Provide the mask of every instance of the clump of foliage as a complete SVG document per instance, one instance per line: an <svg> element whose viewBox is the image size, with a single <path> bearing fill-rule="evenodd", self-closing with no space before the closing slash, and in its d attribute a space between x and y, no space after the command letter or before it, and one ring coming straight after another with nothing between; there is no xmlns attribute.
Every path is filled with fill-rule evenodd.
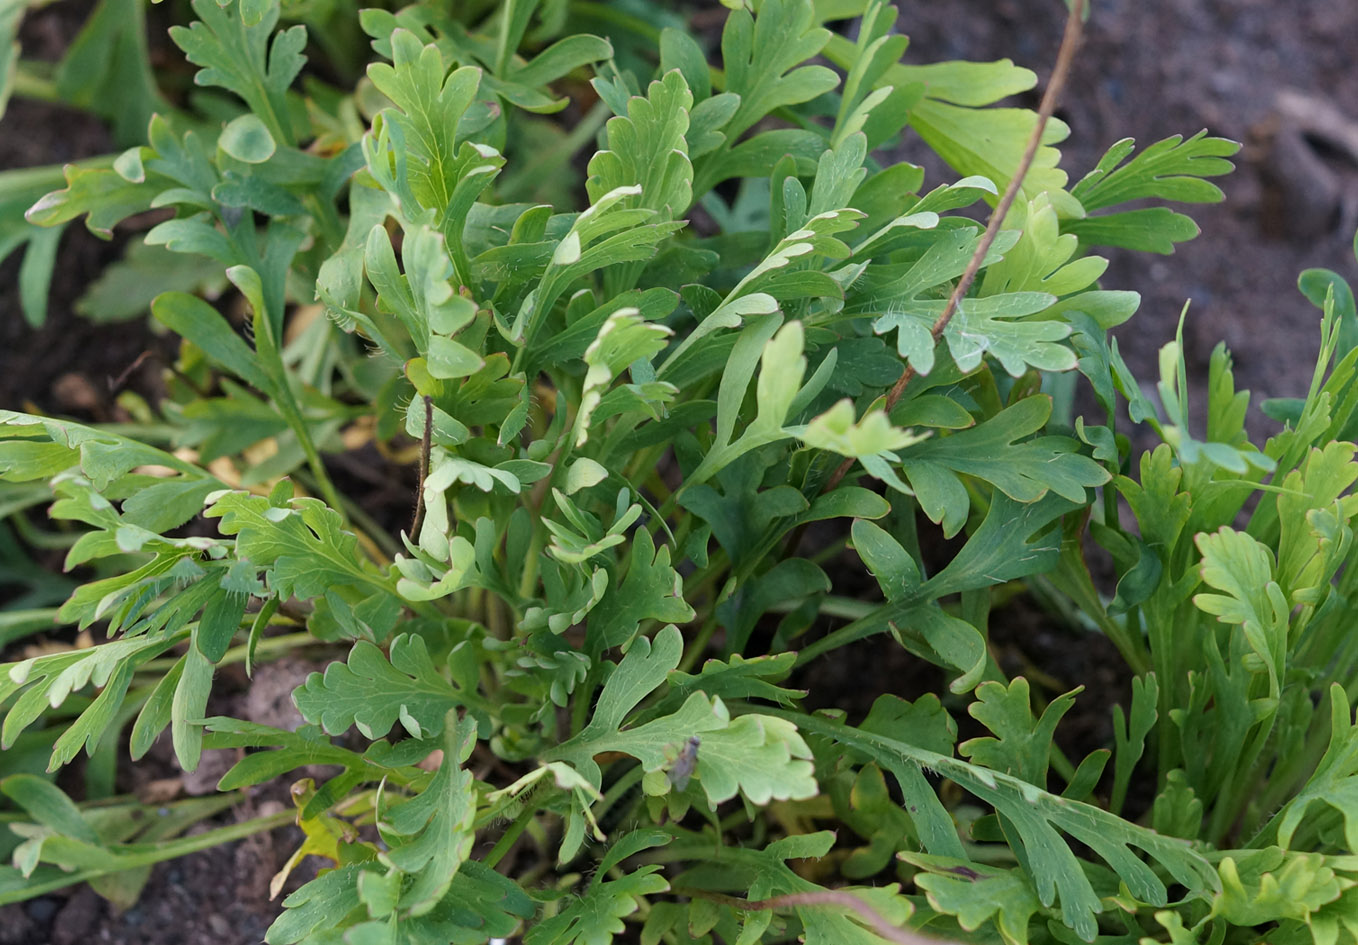
<svg viewBox="0 0 1358 945"><path fill-rule="evenodd" d="M11 412L0 414L5 554L60 547L77 581L16 567L27 595L0 616L5 644L52 627L98 628L103 643L42 651L0 666L6 838L0 903L85 881L119 904L134 900L153 863L290 822L306 837L275 886L308 854L326 868L284 899L268 943L484 942L521 933L527 945L614 942L900 942L901 926L961 941L1337 942L1358 939L1355 674L1350 599L1358 323L1349 291L1334 274L1308 273L1302 286L1326 310L1320 364L1306 400L1269 406L1289 427L1260 450L1249 444L1225 352L1213 357L1207 434L1190 435L1178 344L1164 349L1158 415L1108 338L1139 297L1100 287L1102 244L1165 252L1197 230L1182 213L1128 201L1212 201L1235 144L1201 135L1135 150L1123 141L1072 188L1057 165L1064 126L1053 120L966 297L948 305L984 234L973 217L1011 184L1039 116L993 103L1033 86L1034 74L1007 62L910 65L884 2L732 4L715 61L680 23L660 30L630 7L533 1L365 10L356 19L374 59L351 89L303 74L309 24L323 26L333 76L368 56L344 6L194 0L195 22L171 32L210 94L173 106L147 71L132 148L75 166L6 230L6 251L27 241L28 314L39 319L55 227L83 216L96 233L151 209L160 219L102 279L139 287L155 322L181 339L163 403L122 397L133 423L96 426ZM1113 747L1071 760L1052 741L1079 690L1036 706L1028 680L1004 676L988 648L990 610L1030 582L1087 634L1105 633L1126 659L1130 689ZM804 708L852 644L869 638L939 668L945 688L880 694L866 714ZM208 712L218 669L298 655L329 663L292 694L305 724L293 732ZM240 750L214 797L173 802L155 819L115 791L119 766L143 757L167 729L180 765L194 771L205 750ZM98 111L110 74L144 67L140 19L110 25L127 2L103 0L82 38L119 52L62 65L54 82ZM388 531L333 474L337 455L362 448L418 473L414 521ZM295 810L183 835L260 784L318 764L330 775L294 783ZM914 134L959 175L934 188L889 149ZM1165 444L1138 459L1114 423L1119 397ZM1106 418L1071 422L1068 378L1086 378ZM1086 564L1086 534L1114 560L1116 593L1101 593ZM95 318L139 314L107 286L87 303ZM79 803L54 779L85 750ZM0 179L11 210L40 176ZM852 41L823 25L853 15ZM570 108L575 129L540 118Z"/></svg>

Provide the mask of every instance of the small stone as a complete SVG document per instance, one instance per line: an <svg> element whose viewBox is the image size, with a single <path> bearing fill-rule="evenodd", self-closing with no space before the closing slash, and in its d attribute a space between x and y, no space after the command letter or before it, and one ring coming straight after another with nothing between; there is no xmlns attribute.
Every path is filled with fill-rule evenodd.
<svg viewBox="0 0 1358 945"><path fill-rule="evenodd" d="M100 406L101 398L93 384L83 374L69 372L60 376L53 384L53 394L60 406L68 410L94 411Z"/></svg>
<svg viewBox="0 0 1358 945"><path fill-rule="evenodd" d="M37 923L48 923L57 912L58 904L55 900L49 897L41 897L28 901L25 910L30 918Z"/></svg>
<svg viewBox="0 0 1358 945"><path fill-rule="evenodd" d="M25 945L42 940L41 929L42 923L36 923L30 917L24 905L12 904L0 907L0 945Z"/></svg>
<svg viewBox="0 0 1358 945"><path fill-rule="evenodd" d="M51 932L51 945L84 945L103 910L103 901L89 886L83 885L71 898L57 916Z"/></svg>
<svg viewBox="0 0 1358 945"><path fill-rule="evenodd" d="M218 781L233 767L240 756L235 749L203 750L197 769L193 772L185 772L179 777L184 793L193 796L202 796L216 793Z"/></svg>
<svg viewBox="0 0 1358 945"><path fill-rule="evenodd" d="M245 716L248 720L293 732L305 722L292 700L292 692L305 681L309 674L317 669L317 665L296 659L284 659L274 663L265 663L255 668L246 700Z"/></svg>

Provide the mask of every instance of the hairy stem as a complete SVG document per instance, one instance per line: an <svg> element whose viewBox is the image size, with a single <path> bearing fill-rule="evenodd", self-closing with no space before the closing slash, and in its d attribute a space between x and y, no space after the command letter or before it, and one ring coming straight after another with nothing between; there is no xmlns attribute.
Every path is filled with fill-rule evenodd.
<svg viewBox="0 0 1358 945"><path fill-rule="evenodd" d="M416 500L410 533L412 539L416 541L424 512L423 493L425 480L429 469L432 445L432 432L433 409L432 400L429 395L424 395L425 420L421 443Z"/></svg>

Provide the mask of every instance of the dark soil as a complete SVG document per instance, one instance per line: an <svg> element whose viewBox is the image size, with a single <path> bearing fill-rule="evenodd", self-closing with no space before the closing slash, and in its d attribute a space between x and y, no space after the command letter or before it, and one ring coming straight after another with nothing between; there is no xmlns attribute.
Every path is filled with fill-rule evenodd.
<svg viewBox="0 0 1358 945"><path fill-rule="evenodd" d="M110 419L114 382L154 384L154 370L130 369L154 341L144 326L94 325L74 314L74 305L105 265L122 257L126 235L108 241L97 238L78 221L67 226L59 248L45 324L33 330L20 314L17 278L22 251L0 264L0 302L6 315L0 322L0 409L16 409L101 420ZM15 98L9 102L3 121L6 133L0 136L0 170L60 164L114 151L114 142L100 120L81 111ZM56 61L79 30L93 4L84 1L57 3L25 18L19 38L26 58Z"/></svg>
<svg viewBox="0 0 1358 945"><path fill-rule="evenodd" d="M299 828L289 827L157 865L136 905L120 913L84 884L19 904L0 907L0 945L229 945L261 942L285 895L315 876L317 860L304 861L293 874L278 899L269 899L270 880L304 838ZM284 729L294 729L304 721L291 702L291 691L322 665L289 659L258 666L249 681L237 666L223 672L216 681L208 714L226 715ZM118 790L144 798L213 794L217 781L240 757L236 750L205 751L197 772L188 775L178 770L166 734L142 761L121 771ZM250 790L246 801L188 833L279 812L291 806L288 790L291 781L305 777L322 780L326 773L307 769Z"/></svg>
<svg viewBox="0 0 1358 945"><path fill-rule="evenodd" d="M1137 377L1154 383L1156 350L1171 338L1184 300L1193 299L1185 329L1191 377L1205 378L1208 355L1219 340L1235 354L1238 382L1260 398L1304 394L1316 351L1318 313L1294 288L1299 270L1322 265L1358 281L1351 240L1358 207L1358 154L1333 143L1358 125L1358 4L1320 0L1295 0L1282 11L1272 0L1094 0L1095 12L1059 113L1072 127L1062 166L1077 180L1114 141L1131 135L1143 146L1172 134L1207 130L1246 143L1236 173L1220 182L1228 197L1223 204L1188 209L1204 233L1169 258L1111 251L1105 287L1138 289L1144 297L1140 313L1117 336ZM138 905L120 916L86 887L0 909L0 945L81 942L195 945L257 943L280 906L267 898L268 879L301 839L294 828L157 867ZM19 316L15 259L0 266L0 300L7 315L0 333L0 408L36 409L99 421L114 415L114 380L153 396L158 372L153 361L124 374L157 340L141 325L94 326L76 316L71 306L102 267L121 254L120 240L100 242L76 222L65 235L45 327L35 332ZM1074 760L1108 740L1108 706L1127 690L1111 647L1099 648L1030 605L1020 604L991 615L992 640L1004 671L1028 673L1042 699L1082 683L1088 687L1063 725L1063 746ZM1061 34L1065 8L1056 0L897 0L913 61L1012 58L1046 80ZM111 140L97 121L68 110L18 100L11 102L0 141L0 169L51 164L112 150ZM859 715L870 705L853 694L891 692L912 697L938 681L900 649L877 638L843 650L835 670L813 680L819 705L837 697ZM56 60L91 8L85 0L64 0L28 13L23 30L24 55ZM224 695L239 716L282 725L276 712L308 667L284 666L269 697L260 678ZM221 821L252 817L286 800L275 784ZM1299 92L1317 119L1299 122L1276 105L1284 89ZM140 779L177 777L166 751L134 775ZM1272 429L1258 413L1250 421L1256 433ZM947 178L932 164L930 185ZM906 156L923 160L907 141ZM1019 100L1034 106L1036 92Z"/></svg>
<svg viewBox="0 0 1358 945"><path fill-rule="evenodd" d="M1255 405L1265 397L1304 396L1314 363L1320 314L1294 287L1302 269L1323 266L1358 281L1353 245L1358 199L1358 153L1335 147L1326 139L1358 130L1358 70L1352 51L1358 47L1358 4L1297 0L1283 10L1268 0L1092 0L1093 13L1058 113L1072 128L1061 162L1073 181L1083 176L1115 141L1131 136L1142 147L1174 134L1191 135L1201 130L1245 143L1234 174L1216 180L1227 196L1222 204L1184 208L1203 233L1168 257L1112 250L1104 287L1139 291L1143 298L1140 313L1115 333L1129 364L1143 384L1157 380L1156 353L1173 335L1183 303L1192 299L1184 330L1190 376L1205 382L1211 349L1223 340L1234 354L1237 386L1252 390ZM945 4L904 0L899 24L919 60L1012 58L1047 80L1061 38L1065 5L1014 0L953 0ZM1317 112L1332 109L1319 128L1300 129L1277 105L1278 94L1299 92ZM1250 422L1255 433L1276 429L1257 412Z"/></svg>

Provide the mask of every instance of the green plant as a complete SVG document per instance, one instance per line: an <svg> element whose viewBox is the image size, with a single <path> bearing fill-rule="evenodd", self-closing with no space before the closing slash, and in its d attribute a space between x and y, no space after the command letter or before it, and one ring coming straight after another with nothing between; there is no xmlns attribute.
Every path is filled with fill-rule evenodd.
<svg viewBox="0 0 1358 945"><path fill-rule="evenodd" d="M1166 444L1140 458L1140 482L1120 476L1114 484L1138 523L1135 531L1096 525L1092 533L1118 560L1118 593L1097 619L1117 619L1127 629L1128 661L1140 667L1128 713L1114 710L1119 754L1110 807L1121 809L1136 760L1149 750L1157 788L1148 821L1159 833L1199 839L1219 868L1225 888L1215 903L1184 914L1207 930L1277 921L1269 941L1328 941L1351 933L1354 825L1349 795L1355 783L1352 704L1358 667L1350 635L1353 497L1347 492L1358 477L1353 447L1357 313L1349 286L1333 272L1308 269L1298 285L1323 312L1321 348L1310 389L1304 399L1266 401L1264 410L1287 425L1260 450L1250 444L1242 426L1249 396L1235 390L1228 353L1220 346L1211 357L1206 438L1200 441L1188 432L1181 340L1162 349L1159 391L1166 422L1156 420L1153 406L1132 391L1129 410L1150 420ZM1087 602L1088 574L1072 554L1051 577Z"/></svg>
<svg viewBox="0 0 1358 945"><path fill-rule="evenodd" d="M86 880L118 903L133 900L152 863L292 820L327 870L286 898L268 942L484 942L522 930L527 945L608 942L625 932L647 942L900 942L901 924L957 939L1224 941L1347 935L1354 863L1340 854L1351 770L1342 563L1350 547L1346 477L1354 354L1321 376L1355 322L1339 291L1329 298L1321 369L1291 431L1261 453L1247 445L1224 357L1216 362L1207 439L1188 435L1176 349L1164 356L1162 447L1138 487L1112 419L1120 391L1137 422L1155 417L1106 334L1136 311L1136 293L1100 289L1099 244L1165 251L1197 230L1169 208L1105 211L1135 199L1210 201L1237 145L1201 135L1133 151L1124 141L1071 190L1057 165L1061 123L992 104L1036 82L1012 62L907 65L886 4L769 0L730 12L715 69L695 36L668 26L643 58L647 22L611 6L515 0L454 19L432 5L358 15L378 57L352 95L297 82L308 35L267 2L197 0L195 22L172 33L216 98L209 121L180 112L152 116L146 141L108 161L74 166L27 214L34 224L109 227L150 207L171 210L144 242L235 288L228 313L181 289L156 296L152 316L182 340L162 404L122 398L136 424L97 426L13 413L0 414L3 507L28 546L63 548L77 583L25 573L29 598L0 625L8 643L51 625L103 629L108 641L0 666L11 866L0 869L0 903ZM1137 680L1115 747L1072 762L1051 741L1075 693L1036 708L1027 679L1006 679L988 651L989 613L1025 581L1115 640ZM854 641L876 636L943 670L947 689L909 700L884 692L863 719L805 710L800 682ZM248 749L209 800L180 802L145 832L113 788L123 753L138 760L166 730L186 770L208 749ZM331 661L293 693L306 725L294 732L207 713L216 670L299 652ZM333 477L332 458L359 443L417 471L414 520L389 529ZM254 786L318 763L339 773L294 785L295 811L181 837ZM1105 424L1053 422L1053 378L1079 369L1109 415ZM908 128L962 177L922 193L923 172L886 150ZM576 133L547 132L530 116L561 108L589 66L597 106ZM1116 597L1100 596L1080 551L1086 524L1121 568ZM1147 817L1122 816L1149 739L1159 795ZM1259 488L1301 505L1256 510L1250 533L1218 532ZM1211 710L1242 749L1204 752L1194 714ZM89 756L79 805L51 779L84 748ZM532 179L589 154L574 187ZM1304 735L1307 753L1262 789L1283 748ZM867 566L881 598L861 600L846 549ZM515 200L541 192L584 197L580 211ZM860 16L856 42L829 33L825 20ZM985 202L999 208L986 230L959 211ZM1141 519L1139 532L1119 527L1118 493ZM989 732L957 743L961 711ZM1310 702L1331 680L1329 728ZM607 38L570 31L581 18L611 31ZM51 530L29 520L50 501Z"/></svg>

